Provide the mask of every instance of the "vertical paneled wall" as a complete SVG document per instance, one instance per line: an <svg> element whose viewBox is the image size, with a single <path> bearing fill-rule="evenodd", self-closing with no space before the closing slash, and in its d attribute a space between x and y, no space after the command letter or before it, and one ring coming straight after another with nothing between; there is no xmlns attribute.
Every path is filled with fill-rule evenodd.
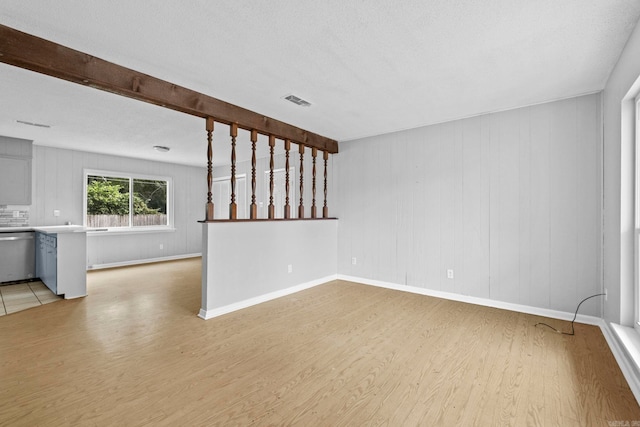
<svg viewBox="0 0 640 427"><path fill-rule="evenodd" d="M159 232L118 235L92 235L87 238L88 266L99 265L192 254L201 252L201 225L197 221L204 220L206 196L206 170L203 168L77 151L60 149L34 145L33 172L33 203L31 207L31 225L62 225L68 221L74 224L83 224L83 189L84 169L95 169L120 172L167 176L173 178L174 216L174 232ZM60 217L53 216L53 210L60 210Z"/></svg>
<svg viewBox="0 0 640 427"><path fill-rule="evenodd" d="M346 275L538 307L573 312L580 299L601 291L601 131L600 94L596 94L343 143L335 161L338 198L334 211L339 218L338 273ZM580 309L585 314L600 315L600 300L591 300ZM453 279L446 277L449 269L454 273Z"/></svg>

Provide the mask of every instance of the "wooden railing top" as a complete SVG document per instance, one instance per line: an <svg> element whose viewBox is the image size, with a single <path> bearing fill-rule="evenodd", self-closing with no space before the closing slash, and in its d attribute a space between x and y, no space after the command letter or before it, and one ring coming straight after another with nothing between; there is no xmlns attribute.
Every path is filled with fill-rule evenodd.
<svg viewBox="0 0 640 427"><path fill-rule="evenodd" d="M229 125L234 124L241 128L282 139L287 139L331 153L338 153L338 145L336 141L203 94L61 45L14 29L0 24L0 62L12 65L83 85L103 90L203 118L213 117L215 121Z"/></svg>

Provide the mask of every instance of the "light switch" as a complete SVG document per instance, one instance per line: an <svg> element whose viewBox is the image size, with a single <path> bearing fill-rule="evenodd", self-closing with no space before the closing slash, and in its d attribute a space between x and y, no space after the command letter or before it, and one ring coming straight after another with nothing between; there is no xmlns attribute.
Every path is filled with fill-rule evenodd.
<svg viewBox="0 0 640 427"><path fill-rule="evenodd" d="M54 210L53 211L53 216L55 217L59 217L60 215L60 210L56 210L58 209Z"/></svg>

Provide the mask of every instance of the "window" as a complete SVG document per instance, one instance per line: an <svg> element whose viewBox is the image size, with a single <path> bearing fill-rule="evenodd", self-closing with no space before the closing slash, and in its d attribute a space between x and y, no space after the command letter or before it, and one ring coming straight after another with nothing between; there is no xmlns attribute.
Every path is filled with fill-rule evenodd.
<svg viewBox="0 0 640 427"><path fill-rule="evenodd" d="M171 178L118 173L105 171L85 171L84 189L85 226L95 228L103 228L120 230L133 229L140 229L167 228L171 226Z"/></svg>

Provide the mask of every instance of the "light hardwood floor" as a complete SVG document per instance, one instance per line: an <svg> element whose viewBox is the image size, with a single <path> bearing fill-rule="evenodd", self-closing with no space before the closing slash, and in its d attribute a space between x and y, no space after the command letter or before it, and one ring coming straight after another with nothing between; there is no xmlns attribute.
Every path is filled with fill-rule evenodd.
<svg viewBox="0 0 640 427"><path fill-rule="evenodd" d="M200 305L200 259L179 261L91 272L88 276L89 297L47 305L0 317L0 425L172 425L291 425L312 426L359 425L490 426L498 425L585 426L608 426L610 421L640 421L640 410L598 328L576 324L576 337L559 335L549 330L534 327L539 317L338 281L207 321L195 317ZM568 329L568 323L547 319L549 323Z"/></svg>

